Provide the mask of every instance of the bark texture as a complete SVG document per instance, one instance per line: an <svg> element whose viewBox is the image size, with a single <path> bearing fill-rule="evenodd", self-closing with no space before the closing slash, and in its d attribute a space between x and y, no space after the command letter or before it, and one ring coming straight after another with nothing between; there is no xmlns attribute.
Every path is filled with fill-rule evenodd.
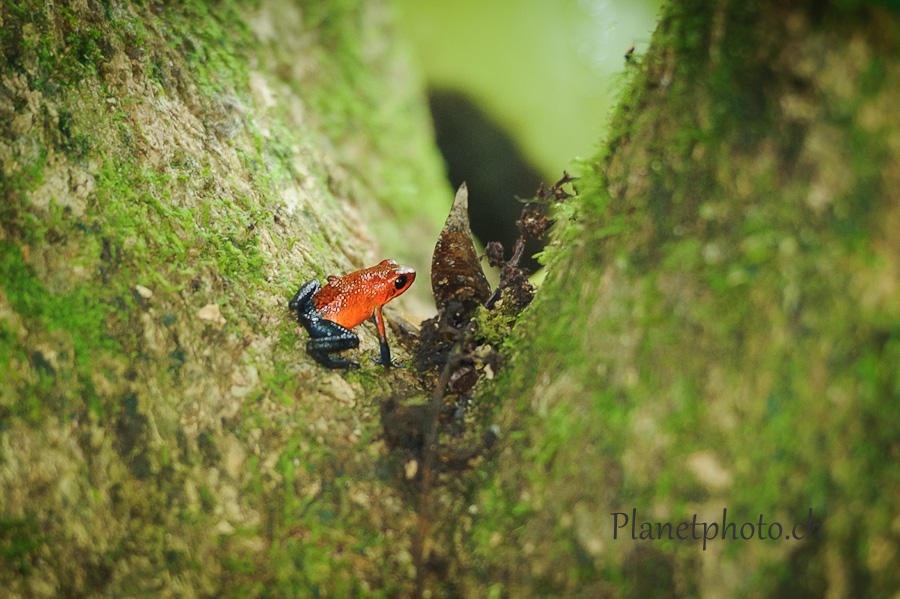
<svg viewBox="0 0 900 599"><path fill-rule="evenodd" d="M476 488L472 509L462 517L459 554L466 555L466 596L519 597L892 597L900 585L898 511L900 489L900 125L900 22L896 11L881 3L681 1L669 5L646 56L633 61L634 82L613 119L608 148L586 167L579 201L560 213L561 228L546 283L507 347L513 359L496 391L507 436L490 480ZM695 520L721 526L726 507L727 540L679 540L676 526ZM638 520L633 541L631 522L614 536L614 513L634 514ZM793 539L792 525L806 537L809 516L821 525L822 538ZM680 534L702 535L699 527Z"/></svg>
<svg viewBox="0 0 900 599"><path fill-rule="evenodd" d="M299 283L394 257L424 271L451 196L442 186L417 85L390 41L389 17L381 3L263 1L246 5L229 2L5 2L0 9L0 588L10 597L100 596L225 597L409 596L415 587L443 597L890 597L898 587L900 491L900 18L886 3L681 0L668 7L646 56L630 60L633 79L613 120L607 149L585 166L578 199L559 208L557 240L547 253L550 274L509 341L502 376L476 402L483 414L493 402L502 432L498 456L470 474L446 476L423 511L431 533L414 547L417 491L379 437L379 399L420 394L407 374L371 366L353 374L325 372L308 358L285 304ZM660 540L656 523L722 523L724 508L738 539ZM821 524L822 538L785 538L799 524L810 518ZM629 525L613 532L616 512L639 518L637 542ZM362 352L376 352L375 335L363 329Z"/></svg>
<svg viewBox="0 0 900 599"><path fill-rule="evenodd" d="M52 3L41 1L0 4L0 570L0 596L11 597L152 596L156 597L391 596L413 577L407 531L415 520L389 481L383 443L378 442L378 397L402 384L402 375L370 364L354 375L323 371L305 354L305 336L287 310L289 296L308 279L347 272L391 257L427 273L430 250L451 199L432 140L421 90L393 40L388 9L381 2L160 2L92 0ZM375 332L363 326L361 352L377 353ZM427 283L403 297L425 305Z"/></svg>

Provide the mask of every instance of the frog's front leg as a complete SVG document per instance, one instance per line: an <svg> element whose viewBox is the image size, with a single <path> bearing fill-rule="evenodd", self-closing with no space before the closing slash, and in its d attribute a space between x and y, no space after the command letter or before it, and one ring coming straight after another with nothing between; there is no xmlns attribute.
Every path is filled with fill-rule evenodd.
<svg viewBox="0 0 900 599"><path fill-rule="evenodd" d="M309 333L311 338L307 345L307 352L319 363L329 368L359 369L359 363L340 357L333 357L329 354L359 347L359 338L353 332L338 324L324 319L312 318L304 323Z"/></svg>
<svg viewBox="0 0 900 599"><path fill-rule="evenodd" d="M321 284L315 279L305 284L300 288L289 302L289 309L294 310L298 312L298 320L302 320L303 312L309 312L312 308L310 301L311 297L321 288Z"/></svg>
<svg viewBox="0 0 900 599"><path fill-rule="evenodd" d="M392 366L401 368L405 367L403 364L395 363L392 359L390 350L387 342L386 335L385 324L382 307L379 306L373 313L373 317L378 333L380 348L380 353L379 358L370 357L374 363L380 364L387 368Z"/></svg>

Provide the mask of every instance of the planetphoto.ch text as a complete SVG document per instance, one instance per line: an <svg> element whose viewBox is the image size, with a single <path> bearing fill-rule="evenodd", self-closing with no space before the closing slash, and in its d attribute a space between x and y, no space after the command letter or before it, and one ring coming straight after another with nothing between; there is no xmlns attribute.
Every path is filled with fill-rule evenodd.
<svg viewBox="0 0 900 599"><path fill-rule="evenodd" d="M723 508L721 522L699 522L695 513L691 521L669 522L639 521L636 508L632 508L630 516L627 512L614 512L610 514L613 518L613 538L617 540L629 534L632 540L660 540L701 541L704 552L708 542L718 539L735 541L740 540L748 541L753 539L798 541L808 539L822 539L822 523L813 519L812 509L809 509L806 521L783 525L778 522L766 522L763 514L759 515L758 521L737 522L728 520L727 508Z"/></svg>

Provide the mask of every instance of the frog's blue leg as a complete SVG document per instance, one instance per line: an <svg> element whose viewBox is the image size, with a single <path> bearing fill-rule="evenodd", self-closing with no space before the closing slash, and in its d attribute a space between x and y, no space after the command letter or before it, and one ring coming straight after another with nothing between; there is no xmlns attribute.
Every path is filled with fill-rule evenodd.
<svg viewBox="0 0 900 599"><path fill-rule="evenodd" d="M354 333L339 324L320 318L316 312L312 298L321 287L320 283L316 280L312 280L301 287L289 302L289 309L297 311L299 321L307 331L311 338L307 345L307 352L319 363L329 368L360 368L358 363L338 357L333 357L328 354L358 347L359 339Z"/></svg>
<svg viewBox="0 0 900 599"><path fill-rule="evenodd" d="M320 283L316 280L311 280L300 288L289 302L289 309L298 311L298 320L306 310L306 306L309 305L309 300L321 287Z"/></svg>
<svg viewBox="0 0 900 599"><path fill-rule="evenodd" d="M307 321L306 327L311 337L307 345L307 352L321 364L329 368L349 368L356 369L360 367L358 363L339 357L333 357L328 354L356 348L359 344L359 338L353 332L334 322L314 317Z"/></svg>

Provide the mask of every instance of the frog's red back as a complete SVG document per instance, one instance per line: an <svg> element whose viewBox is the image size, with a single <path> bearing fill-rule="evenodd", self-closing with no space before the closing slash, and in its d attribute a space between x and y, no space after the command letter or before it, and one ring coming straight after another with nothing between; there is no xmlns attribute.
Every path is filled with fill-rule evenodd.
<svg viewBox="0 0 900 599"><path fill-rule="evenodd" d="M406 291L414 280L416 274L413 269L398 265L394 260L385 260L375 266L352 272L342 277L329 277L329 282L312 297L317 312L323 318L336 323L348 329L356 327L374 314L375 310Z"/></svg>

